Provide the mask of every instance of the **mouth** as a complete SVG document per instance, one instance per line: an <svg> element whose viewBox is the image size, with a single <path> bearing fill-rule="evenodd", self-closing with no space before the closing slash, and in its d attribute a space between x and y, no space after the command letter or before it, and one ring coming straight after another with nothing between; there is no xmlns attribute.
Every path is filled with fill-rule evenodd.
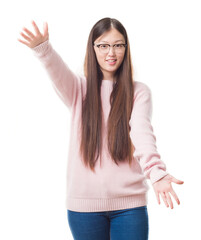
<svg viewBox="0 0 201 240"><path fill-rule="evenodd" d="M110 65L114 65L116 63L117 59L109 59L105 61Z"/></svg>

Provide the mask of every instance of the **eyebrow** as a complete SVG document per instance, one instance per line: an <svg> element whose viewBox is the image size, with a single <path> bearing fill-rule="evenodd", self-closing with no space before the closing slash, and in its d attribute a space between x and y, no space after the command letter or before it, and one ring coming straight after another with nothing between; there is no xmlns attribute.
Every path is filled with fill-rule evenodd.
<svg viewBox="0 0 201 240"><path fill-rule="evenodd" d="M125 42L122 40L116 40L115 43L120 41ZM101 41L99 42L104 42L109 43L106 41Z"/></svg>

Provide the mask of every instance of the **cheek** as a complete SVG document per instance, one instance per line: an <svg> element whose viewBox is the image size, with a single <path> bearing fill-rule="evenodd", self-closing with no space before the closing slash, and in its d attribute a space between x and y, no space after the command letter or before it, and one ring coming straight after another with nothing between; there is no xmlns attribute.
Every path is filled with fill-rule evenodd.
<svg viewBox="0 0 201 240"><path fill-rule="evenodd" d="M122 63L124 59L124 55L120 55L122 56L119 56L119 64L121 64Z"/></svg>
<svg viewBox="0 0 201 240"><path fill-rule="evenodd" d="M95 49L95 53L97 61L99 64L102 62L102 57Z"/></svg>
<svg viewBox="0 0 201 240"><path fill-rule="evenodd" d="M95 56L97 57L97 62L98 60L99 65L103 65L105 61L104 62L104 57L99 55Z"/></svg>

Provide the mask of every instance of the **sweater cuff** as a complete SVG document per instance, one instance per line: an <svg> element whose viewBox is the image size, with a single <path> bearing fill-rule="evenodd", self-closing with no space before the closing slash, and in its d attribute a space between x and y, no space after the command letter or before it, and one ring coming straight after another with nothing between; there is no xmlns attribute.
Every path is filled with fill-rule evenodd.
<svg viewBox="0 0 201 240"><path fill-rule="evenodd" d="M33 50L34 54L39 56L40 55L44 55L47 50L48 50L49 40L46 40L46 41L40 44L33 48L32 47L32 52Z"/></svg>
<svg viewBox="0 0 201 240"><path fill-rule="evenodd" d="M163 170L158 168L157 166L155 169L154 167L150 173L150 180L152 184L153 184L164 177L170 173L167 173L167 172Z"/></svg>

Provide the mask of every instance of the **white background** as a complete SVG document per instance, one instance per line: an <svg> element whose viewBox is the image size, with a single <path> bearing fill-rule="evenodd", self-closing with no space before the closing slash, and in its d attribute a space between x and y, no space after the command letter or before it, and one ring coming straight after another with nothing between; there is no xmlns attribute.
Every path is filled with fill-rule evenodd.
<svg viewBox="0 0 201 240"><path fill-rule="evenodd" d="M4 1L0 7L0 137L0 239L4 240L13 239L29 240L60 239L73 239L68 225L65 204L67 158L70 126L70 112L56 94L44 69L28 47L17 41L20 32L24 26L33 31L30 20L34 19L39 27L43 32L43 22L48 21L50 40L52 45L74 72L82 73L85 52L88 35L93 25L101 18L108 17L116 18L123 23L129 36L136 81L141 81L147 84L152 90L153 104L153 113L152 122L157 141L157 147L162 159L166 163L168 172L175 177L184 181L183 185L172 184L182 204L178 205L173 199L174 209L167 208L163 202L158 205L152 186L150 185L148 210L150 223L149 240L190 239L198 239L200 235L199 223L200 211L200 160L201 118L200 114L201 48L200 24L201 20L199 1L159 0L117 1L80 1L20 0L16 1Z"/></svg>

